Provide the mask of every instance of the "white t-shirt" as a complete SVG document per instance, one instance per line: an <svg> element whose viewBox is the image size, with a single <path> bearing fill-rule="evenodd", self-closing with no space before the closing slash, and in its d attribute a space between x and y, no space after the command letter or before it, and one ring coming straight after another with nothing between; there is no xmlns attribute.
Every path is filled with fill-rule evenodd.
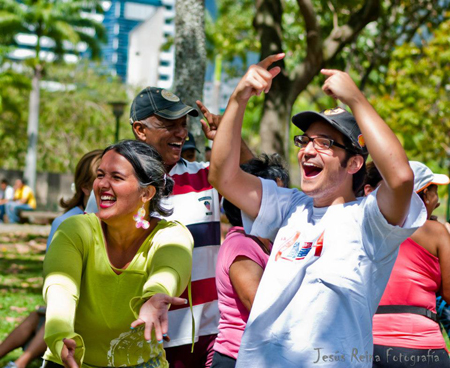
<svg viewBox="0 0 450 368"><path fill-rule="evenodd" d="M261 179L263 187L261 208L254 222L243 216L245 229L253 235L272 239L276 237L270 258L257 292L238 355L237 368L260 367L372 367L373 342L372 337L372 319L380 300L394 264L400 243L414 232L426 219L426 212L422 202L415 193L412 197L409 215L403 227L389 225L381 213L376 200L376 191L367 198L359 198L354 202L322 208L314 208L312 199L300 191L277 187L275 182Z"/></svg>

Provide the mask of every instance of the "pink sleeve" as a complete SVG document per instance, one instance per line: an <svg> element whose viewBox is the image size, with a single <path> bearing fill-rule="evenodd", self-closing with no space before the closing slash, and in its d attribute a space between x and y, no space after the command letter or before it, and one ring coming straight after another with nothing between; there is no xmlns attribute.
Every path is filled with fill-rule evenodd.
<svg viewBox="0 0 450 368"><path fill-rule="evenodd" d="M263 252L260 246L251 238L239 233L235 233L229 235L224 242L221 247L224 247L223 251L225 258L225 266L228 273L229 268L238 256L242 256L246 257L250 259L256 263L261 267L265 269L269 256Z"/></svg>

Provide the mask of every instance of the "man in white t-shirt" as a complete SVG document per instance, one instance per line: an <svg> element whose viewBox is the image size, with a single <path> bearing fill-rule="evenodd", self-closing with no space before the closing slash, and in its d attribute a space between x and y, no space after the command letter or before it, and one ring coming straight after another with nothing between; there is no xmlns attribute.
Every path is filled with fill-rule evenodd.
<svg viewBox="0 0 450 368"><path fill-rule="evenodd" d="M270 259L257 292L238 356L237 367L373 367L372 319L395 261L399 244L425 221L426 213L419 198L413 192L413 175L404 151L394 134L375 111L347 74L336 70L321 70L327 78L323 87L324 92L349 106L355 116L340 107L319 113L303 112L293 117L293 123L305 132L293 141L300 149L298 154L302 191L280 188L268 181L248 175L239 168L239 137L246 105L251 96L269 91L272 79L280 72L279 66L268 70L271 64L282 59L284 54L271 56L251 67L239 83L231 97L214 144L209 180L223 196L242 209L245 229L253 235L275 239ZM371 155L385 181L376 192L364 199L354 196L364 178L366 153Z"/></svg>

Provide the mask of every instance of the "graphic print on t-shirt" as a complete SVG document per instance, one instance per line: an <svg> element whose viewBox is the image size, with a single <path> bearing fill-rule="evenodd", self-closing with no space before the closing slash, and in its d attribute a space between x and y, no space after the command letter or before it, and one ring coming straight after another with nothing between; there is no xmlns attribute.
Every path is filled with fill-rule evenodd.
<svg viewBox="0 0 450 368"><path fill-rule="evenodd" d="M314 256L320 256L322 251L323 245L324 232L322 232L318 238L311 241L306 241L304 237L300 237L301 233L297 231L291 236L287 237L281 237L280 240L282 243L278 252L275 257L275 261L278 261L280 258L291 262L303 260L308 254L312 248L315 248Z"/></svg>

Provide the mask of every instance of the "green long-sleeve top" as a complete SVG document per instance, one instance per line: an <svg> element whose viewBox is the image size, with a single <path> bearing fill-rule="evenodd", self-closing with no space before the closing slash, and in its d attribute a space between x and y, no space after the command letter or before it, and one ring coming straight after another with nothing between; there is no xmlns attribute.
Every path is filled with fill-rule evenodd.
<svg viewBox="0 0 450 368"><path fill-rule="evenodd" d="M141 306L148 298L157 293L164 293L171 296L179 296L185 289L189 281L192 265L193 238L187 228L178 222L161 220L152 232L142 244L128 267L119 274L115 273L107 255L101 224L95 214L72 216L62 223L55 234L44 262L44 278L43 296L47 304L45 338L48 348L43 358L62 365L60 354L64 338L73 338L76 342L75 358L86 367L106 367L133 366L148 362L154 367L168 367L162 345L157 343L153 332L152 343L146 343L143 334L143 325L131 331L130 324L137 318Z"/></svg>

